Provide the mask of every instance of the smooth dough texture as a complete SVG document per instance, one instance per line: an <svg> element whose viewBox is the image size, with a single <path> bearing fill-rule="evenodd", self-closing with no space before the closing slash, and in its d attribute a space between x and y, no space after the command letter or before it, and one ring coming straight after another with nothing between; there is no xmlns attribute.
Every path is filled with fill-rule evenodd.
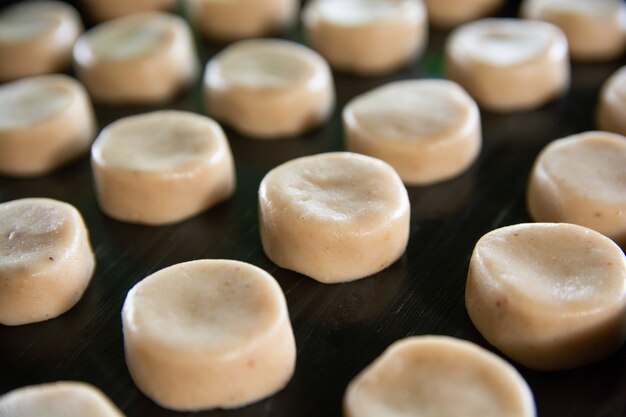
<svg viewBox="0 0 626 417"><path fill-rule="evenodd" d="M91 279L95 264L86 227L80 214L73 206L56 200L36 198L29 198L0 203L0 323L7 325L18 325L47 320L63 314L78 302Z"/></svg>
<svg viewBox="0 0 626 417"><path fill-rule="evenodd" d="M210 115L230 125L243 134L258 139L274 139L297 135L327 120L334 108L335 98L332 74L324 59L310 49L293 42L281 40L262 39L241 41L230 46L210 60L206 68L204 82L205 104Z"/></svg>
<svg viewBox="0 0 626 417"><path fill-rule="evenodd" d="M131 116L118 120L103 130L92 147L92 163L96 192L100 206L107 214L119 220L154 225L176 222L197 214L230 197L235 190L235 175L233 159L228 141L219 125L207 117L180 111L158 111L136 116Z"/></svg>
<svg viewBox="0 0 626 417"><path fill-rule="evenodd" d="M365 277L386 268L403 255L408 242L410 219L410 205L407 192L400 178L390 165L380 160L362 155L345 152L338 152L299 158L280 165L269 172L262 180L259 191L260 236L265 253L270 259L281 267L293 270L325 283L349 281Z"/></svg>
<svg viewBox="0 0 626 417"><path fill-rule="evenodd" d="M509 226L492 231L479 240L471 257L465 296L467 310L472 321L485 338L509 357L528 367L541 370L559 370L580 366L606 358L618 350L626 338L626 259L621 249L612 241L599 233L581 226L563 223L534 223Z"/></svg>
<svg viewBox="0 0 626 417"><path fill-rule="evenodd" d="M303 12L303 22L307 41L316 50L336 69L367 75L387 73L405 65L417 56L423 49L427 39L427 12L421 0L315 0L309 2Z"/></svg>
<svg viewBox="0 0 626 417"><path fill-rule="evenodd" d="M528 210L534 221L573 223L588 227L606 235L621 245L626 245L626 137L606 132L586 132L551 142L540 154L536 160L530 176L527 197Z"/></svg>
<svg viewBox="0 0 626 417"><path fill-rule="evenodd" d="M239 39L263 36L287 29L293 25L297 19L299 8L299 0L184 0L191 20L203 35L208 38L224 41L230 41Z"/></svg>
<svg viewBox="0 0 626 417"><path fill-rule="evenodd" d="M133 380L144 393L161 406L176 410L192 410L239 407L272 395L286 385L294 371L296 354L294 338L284 296L278 283L266 272L250 264L227 260L199 260L175 265L159 271L141 281L128 293L122 312L123 329L126 360Z"/></svg>
<svg viewBox="0 0 626 417"><path fill-rule="evenodd" d="M344 417L399 417L432 416L496 417L536 417L533 395L523 377L509 364L497 356L470 342L443 336L414 336L395 342L379 357L351 381L344 396Z"/></svg>
<svg viewBox="0 0 626 417"><path fill-rule="evenodd" d="M122 17L102 23L81 36L74 47L73 56L76 73L95 99L112 103L162 102L170 99L184 87L194 80L198 71L198 65L192 34L186 22L178 16L160 12L145 12Z"/></svg>
<svg viewBox="0 0 626 417"><path fill-rule="evenodd" d="M9 392L0 397L0 416L7 417L36 417L43 416L66 417L124 417L123 413L98 389L87 383L62 381L58 382L23 387Z"/></svg>
<svg viewBox="0 0 626 417"><path fill-rule="evenodd" d="M108 20L136 13L152 11L164 11L173 9L178 0L82 0L82 1L92 17L99 21Z"/></svg>
<svg viewBox="0 0 626 417"><path fill-rule="evenodd" d="M28 76L39 75L63 70L70 66L73 46L83 30L83 26L78 12L70 5L64 2L56 1L31 1L21 2L6 9L0 14L0 80L10 80Z"/></svg>
<svg viewBox="0 0 626 417"><path fill-rule="evenodd" d="M463 25L454 31L447 40L445 47L447 77L463 86L482 107L496 111L511 111L524 110L538 107L554 99L568 89L570 80L570 72L567 41L562 31L555 25L545 22L503 18L480 20Z"/></svg>
<svg viewBox="0 0 626 417"><path fill-rule="evenodd" d="M604 83L599 96L599 100L596 113L596 117L598 128L602 130L626 135L626 65L617 71Z"/></svg>
<svg viewBox="0 0 626 417"><path fill-rule="evenodd" d="M521 14L523 18L543 20L553 23L561 28L567 37L571 58L579 60L607 60L617 58L624 52L626 45L626 3L621 0L525 0L521 7Z"/></svg>
<svg viewBox="0 0 626 417"><path fill-rule="evenodd" d="M20 80L0 85L0 173L13 176L33 176L45 174L86 152L95 136L96 125L91 102L82 85L72 78L62 75L44 75Z"/></svg>
<svg viewBox="0 0 626 417"><path fill-rule="evenodd" d="M381 159L393 166L405 183L415 185L429 184L451 178L466 170L477 157L481 147L481 127L478 107L472 98L456 83L444 80L410 80L390 83L352 99L343 110L343 121L347 150L364 154Z"/></svg>
<svg viewBox="0 0 626 417"><path fill-rule="evenodd" d="M433 26L444 28L452 27L462 23L487 16L500 7L504 2L504 0L423 0L426 5L428 12L428 17Z"/></svg>

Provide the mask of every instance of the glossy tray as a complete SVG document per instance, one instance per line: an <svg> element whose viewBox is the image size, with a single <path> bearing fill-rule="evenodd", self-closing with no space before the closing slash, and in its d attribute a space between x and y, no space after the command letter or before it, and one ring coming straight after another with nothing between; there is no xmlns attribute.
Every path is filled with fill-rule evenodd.
<svg viewBox="0 0 626 417"><path fill-rule="evenodd" d="M324 285L275 265L262 253L257 222L257 187L267 171L281 163L299 156L343 149L340 110L349 98L394 79L442 77L442 48L447 32L432 32L428 50L418 62L388 77L364 78L335 73L338 105L328 125L290 141L262 142L244 138L227 129L237 166L238 186L233 199L187 221L167 227L146 227L118 222L105 216L99 209L94 196L88 156L50 175L33 179L0 178L0 202L27 197L51 197L72 203L81 211L90 230L97 261L95 276L81 301L65 315L47 322L15 327L0 326L0 394L20 386L58 380L82 380L100 387L130 417L185 415L160 408L138 391L132 382L124 362L120 312L126 293L135 283L155 271L179 262L203 258L227 258L250 262L268 271L277 279L286 294L298 350L296 373L286 388L274 396L244 408L228 411L216 410L192 414L199 416L312 417L341 416L342 395L349 380L394 341L410 335L439 334L464 338L492 350L471 323L464 307L464 289L469 257L476 241L485 233L500 226L530 221L525 209L525 188L532 163L539 150L551 140L593 128L593 111L599 86L615 69L626 64L626 60L600 64L573 64L572 88L566 96L538 110L510 114L482 113L484 144L479 159L469 171L454 180L428 187L409 187L412 208L410 241L405 255L391 267L371 277L350 284ZM626 347L612 357L598 364L566 372L537 372L518 367L534 391L540 417L626 417ZM123 116L163 108L185 109L202 113L199 84L173 101L161 106L125 107L95 106L101 127ZM200 42L200 54L204 62L222 47ZM513 15L518 2L510 2L501 15ZM287 37L301 41L301 33L296 29Z"/></svg>

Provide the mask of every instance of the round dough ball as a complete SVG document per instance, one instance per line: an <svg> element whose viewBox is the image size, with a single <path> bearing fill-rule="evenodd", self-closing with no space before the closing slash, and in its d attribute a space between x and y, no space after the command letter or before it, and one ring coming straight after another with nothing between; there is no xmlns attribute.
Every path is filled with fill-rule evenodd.
<svg viewBox="0 0 626 417"><path fill-rule="evenodd" d="M256 139L275 139L297 135L327 120L332 112L335 102L335 97L332 74L326 62L315 52L294 42L279 40L262 39L241 41L230 46L210 60L206 68L204 83L205 103L210 115L230 125L241 133Z"/></svg>
<svg viewBox="0 0 626 417"><path fill-rule="evenodd" d="M146 12L119 18L103 23L88 31L77 41L73 53L76 73L94 98L101 101L116 103L147 103L167 101L196 78L198 64L192 34L186 22L181 18L171 14L158 12Z"/></svg>
<svg viewBox="0 0 626 417"><path fill-rule="evenodd" d="M527 197L528 209L531 216L535 221L573 223L588 227L606 235L621 245L626 245L626 138L620 135L603 132L586 132L552 142L541 152L536 160L530 176Z"/></svg>
<svg viewBox="0 0 626 417"><path fill-rule="evenodd" d="M604 83L599 96L599 101L596 114L597 124L599 129L626 135L626 65L616 72Z"/></svg>
<svg viewBox="0 0 626 417"><path fill-rule="evenodd" d="M504 0L424 0L428 11L428 17L433 26L444 28L448 28L473 20L487 16L503 5Z"/></svg>
<svg viewBox="0 0 626 417"><path fill-rule="evenodd" d="M259 197L260 234L264 252L277 265L301 273L324 283L344 282L366 277L384 269L401 257L407 246L410 222L410 205L407 192L400 178L390 165L380 160L362 155L345 152L337 152L299 158L280 165L269 172L260 183Z"/></svg>
<svg viewBox="0 0 626 417"><path fill-rule="evenodd" d="M481 127L478 107L472 98L456 83L444 80L410 80L393 82L356 97L347 104L343 111L343 120L347 150L364 154L381 159L393 166L405 183L413 185L424 185L452 178L466 170L475 160L481 148Z"/></svg>
<svg viewBox="0 0 626 417"><path fill-rule="evenodd" d="M17 389L0 396L0 415L7 417L61 416L66 417L123 417L123 413L98 389L86 383L61 381L59 382L28 386Z"/></svg>
<svg viewBox="0 0 626 417"><path fill-rule="evenodd" d="M123 329L126 360L133 379L142 392L164 408L191 411L218 407L225 408L239 407L272 395L284 387L293 374L296 356L295 343L284 296L280 287L270 274L252 265L232 260L199 260L175 265L156 272L140 282L128 293L122 312Z"/></svg>
<svg viewBox="0 0 626 417"><path fill-rule="evenodd" d="M98 21L108 20L136 13L154 11L165 11L173 9L178 0L81 0L88 10L91 16Z"/></svg>
<svg viewBox="0 0 626 417"><path fill-rule="evenodd" d="M74 159L88 150L95 135L96 125L92 105L86 92L81 84L68 76L60 75L44 75L24 79L0 85L0 173L13 176L33 176L45 174Z"/></svg>
<svg viewBox="0 0 626 417"><path fill-rule="evenodd" d="M207 117L180 111L159 111L146 114L122 118L105 128L97 138L92 148L92 166L97 197L102 210L110 216L119 220L150 225L157 225L177 222L197 214L230 197L235 190L235 175L233 157L227 140L219 125Z"/></svg>
<svg viewBox="0 0 626 417"><path fill-rule="evenodd" d="M624 52L626 45L626 3L622 0L525 0L521 7L521 14L524 18L548 21L560 27L564 32L567 38L571 57L577 60L608 60L616 58Z"/></svg>
<svg viewBox="0 0 626 417"><path fill-rule="evenodd" d="M218 40L226 41L263 36L287 29L295 23L299 9L299 0L184 0L189 12L190 19L205 37Z"/></svg>
<svg viewBox="0 0 626 417"><path fill-rule="evenodd" d="M562 223L535 223L510 226L491 231L479 240L471 257L465 296L467 310L474 325L489 342L513 359L528 367L541 370L560 370L580 366L606 358L618 350L626 338L626 259L621 249L612 241L599 233L585 227Z"/></svg>
<svg viewBox="0 0 626 417"><path fill-rule="evenodd" d="M533 394L521 375L509 364L497 356L470 342L443 336L414 336L395 342L379 357L352 380L347 389L344 398L344 416L349 417L399 417L432 416L496 417L536 417Z"/></svg>
<svg viewBox="0 0 626 417"><path fill-rule="evenodd" d="M79 14L73 7L66 3L58 1L30 1L16 4L4 10L0 15L0 80L8 80L54 72L63 70L70 66L73 46L83 30L83 26Z"/></svg>
<svg viewBox="0 0 626 417"><path fill-rule="evenodd" d="M448 78L457 82L467 90L482 107L496 111L515 111L536 108L554 99L568 89L570 80L570 72L567 41L562 31L552 23L514 19L484 19L461 26L451 34L445 45L446 71Z"/></svg>
<svg viewBox="0 0 626 417"><path fill-rule="evenodd" d="M423 50L428 36L426 10L421 0L313 0L306 5L303 14L303 21L306 38L310 45L326 58L333 68L365 75L374 75L390 72L410 62Z"/></svg>
<svg viewBox="0 0 626 417"><path fill-rule="evenodd" d="M78 302L91 279L95 264L86 227L80 214L73 206L56 200L36 198L27 198L0 204L0 323L7 325L19 325L42 321L57 317L67 311Z"/></svg>

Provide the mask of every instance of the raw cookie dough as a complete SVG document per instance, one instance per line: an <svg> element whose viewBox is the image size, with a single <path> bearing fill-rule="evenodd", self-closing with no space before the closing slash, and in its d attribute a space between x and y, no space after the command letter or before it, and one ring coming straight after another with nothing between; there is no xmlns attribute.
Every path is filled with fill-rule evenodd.
<svg viewBox="0 0 626 417"><path fill-rule="evenodd" d="M300 0L184 0L189 12L190 19L205 37L224 41L263 36L286 29L294 24L298 15Z"/></svg>
<svg viewBox="0 0 626 417"><path fill-rule="evenodd" d="M626 65L612 75L604 84L600 92L596 115L597 123L599 129L626 135Z"/></svg>
<svg viewBox="0 0 626 417"><path fill-rule="evenodd" d="M73 7L66 3L57 1L32 1L19 3L4 10L0 15L0 81L54 72L63 70L70 66L73 46L83 30L83 26L79 14Z"/></svg>
<svg viewBox="0 0 626 417"><path fill-rule="evenodd" d="M198 65L192 34L186 22L179 17L171 14L158 12L147 12L127 16L102 23L81 36L74 47L73 55L76 73L95 99L112 103L163 102L169 100L184 87L193 81L198 71Z"/></svg>
<svg viewBox="0 0 626 417"><path fill-rule="evenodd" d="M204 81L205 103L209 114L219 120L229 124L241 133L257 139L273 139L296 135L324 122L330 115L335 105L335 97L332 74L324 59L308 48L290 41L267 39L240 41L230 46L210 60L206 68Z"/></svg>
<svg viewBox="0 0 626 417"><path fill-rule="evenodd" d="M403 339L394 343L379 357L352 380L347 389L344 398L344 417L405 417L428 416L500 417L536 417L533 395L523 377L509 364L497 356L470 342L443 336L417 336Z"/></svg>
<svg viewBox="0 0 626 417"><path fill-rule="evenodd" d="M141 12L156 11L164 11L173 9L178 0L82 0L82 1L92 17L99 21L103 21Z"/></svg>
<svg viewBox="0 0 626 417"><path fill-rule="evenodd" d="M540 154L536 160L530 176L527 197L528 209L531 216L535 221L573 223L588 227L606 235L621 245L626 246L626 137L606 132L586 132L551 142Z"/></svg>
<svg viewBox="0 0 626 417"><path fill-rule="evenodd" d="M626 259L621 249L612 241L599 233L585 227L563 223L534 223L509 226L492 231L479 240L471 257L465 295L466 305L470 318L484 338L511 358L528 367L541 370L560 370L580 366L606 358L620 348L626 338Z"/></svg>
<svg viewBox="0 0 626 417"><path fill-rule="evenodd" d="M622 55L626 46L626 3L622 0L525 0L521 7L521 14L523 18L542 20L553 23L561 28L567 37L571 58L579 60L610 60Z"/></svg>
<svg viewBox="0 0 626 417"><path fill-rule="evenodd" d="M393 166L405 183L413 185L423 185L449 179L462 173L474 162L481 148L481 125L478 107L472 98L456 83L444 80L410 80L390 83L359 96L350 101L343 110L343 122L347 150L364 154L381 159Z"/></svg>
<svg viewBox="0 0 626 417"><path fill-rule="evenodd" d="M64 75L44 75L24 79L0 85L0 174L15 176L33 176L45 174L88 151L95 134L96 126L92 106L87 94L82 85L74 79Z"/></svg>
<svg viewBox="0 0 626 417"><path fill-rule="evenodd" d="M256 401L274 394L286 385L294 371L296 354L294 338L284 296L280 287L270 274L250 264L227 260L200 260L178 264L161 270L142 280L128 293L122 312L123 328L126 359L133 380L146 395L165 408L188 411L213 408L234 408Z"/></svg>
<svg viewBox="0 0 626 417"><path fill-rule="evenodd" d="M454 31L447 40L445 50L447 76L465 88L481 106L493 111L514 111L536 108L552 100L563 93L569 87L570 72L567 41L562 31L555 25L545 22L503 18L501 19L485 19L465 24Z"/></svg>
<svg viewBox="0 0 626 417"><path fill-rule="evenodd" d="M390 72L406 64L416 57L423 49L427 39L427 19L426 10L421 0L313 0L308 3L303 12L303 21L305 33L308 43L329 61L332 68L367 75L372 75Z"/></svg>
<svg viewBox="0 0 626 417"><path fill-rule="evenodd" d="M0 323L7 325L21 325L54 318L64 313L78 302L91 279L95 264L86 227L80 214L73 206L56 200L37 198L29 198L0 203Z"/></svg>
<svg viewBox="0 0 626 417"><path fill-rule="evenodd" d="M428 12L428 17L433 26L444 28L452 27L462 23L484 17L492 13L503 4L504 0L423 0L426 5Z"/></svg>
<svg viewBox="0 0 626 417"><path fill-rule="evenodd" d="M105 128L96 140L92 148L92 164L96 194L102 210L112 217L124 221L154 225L173 223L195 215L230 197L235 190L235 176L233 159L227 139L219 125L207 117L180 111L158 111L150 113L122 118Z"/></svg>
<svg viewBox="0 0 626 417"><path fill-rule="evenodd" d="M269 172L262 180L259 191L259 208L261 241L266 255L279 266L298 272L325 283L344 282L366 277L384 269L401 257L407 246L410 222L410 205L407 192L400 178L390 165L380 160L362 155L345 152L337 152L299 158L280 165Z"/></svg>
<svg viewBox="0 0 626 417"><path fill-rule="evenodd" d="M123 413L98 389L88 384L80 382L68 382L59 382L28 386L17 389L0 396L0 416L7 417L37 417L41 416L62 417L124 417Z"/></svg>

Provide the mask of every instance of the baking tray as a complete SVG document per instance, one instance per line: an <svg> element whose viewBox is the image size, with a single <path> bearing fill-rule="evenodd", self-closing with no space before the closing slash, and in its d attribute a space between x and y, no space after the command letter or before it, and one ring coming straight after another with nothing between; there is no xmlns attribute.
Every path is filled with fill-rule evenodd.
<svg viewBox="0 0 626 417"><path fill-rule="evenodd" d="M340 109L353 96L395 79L442 77L442 45L448 33L431 31L429 46L422 58L403 70L385 77L365 78L335 73L338 107L326 126L293 139L271 142L249 140L226 128L236 162L238 183L234 198L185 222L165 227L146 227L119 222L105 216L99 209L94 196L89 160L87 156L47 176L30 179L0 178L0 202L27 197L48 197L70 202L82 212L89 229L98 264L92 281L80 302L63 316L46 322L14 327L0 326L0 394L21 386L59 380L84 380L102 389L129 417L194 415L199 416L312 417L341 416L342 395L348 382L395 340L411 335L438 334L463 338L494 351L475 329L464 308L464 289L469 258L474 245L483 234L498 227L529 221L525 206L525 189L532 162L541 148L553 139L594 128L593 113L599 87L612 72L626 63L626 59L600 64L572 64L572 88L566 96L537 110L506 114L482 112L484 146L479 158L469 171L455 179L429 187L408 187L411 204L411 232L406 254L389 268L369 278L346 284L325 285L272 264L261 248L257 222L257 190L262 177L274 166L300 156L343 149ZM146 276L171 264L203 258L224 258L245 261L265 269L275 277L285 292L295 335L298 355L295 374L285 389L267 399L237 410L216 410L197 413L177 413L158 407L134 386L124 362L120 312L127 290ZM517 366L535 394L539 417L626 417L626 347L622 347L614 356L597 364L565 372L536 372ZM101 128L120 117L158 109L183 109L202 113L200 80L196 86L169 103L157 106L95 106ZM200 53L203 63L223 46L199 42ZM513 16L519 2L508 2L500 15ZM285 37L302 42L301 30L295 29Z"/></svg>

